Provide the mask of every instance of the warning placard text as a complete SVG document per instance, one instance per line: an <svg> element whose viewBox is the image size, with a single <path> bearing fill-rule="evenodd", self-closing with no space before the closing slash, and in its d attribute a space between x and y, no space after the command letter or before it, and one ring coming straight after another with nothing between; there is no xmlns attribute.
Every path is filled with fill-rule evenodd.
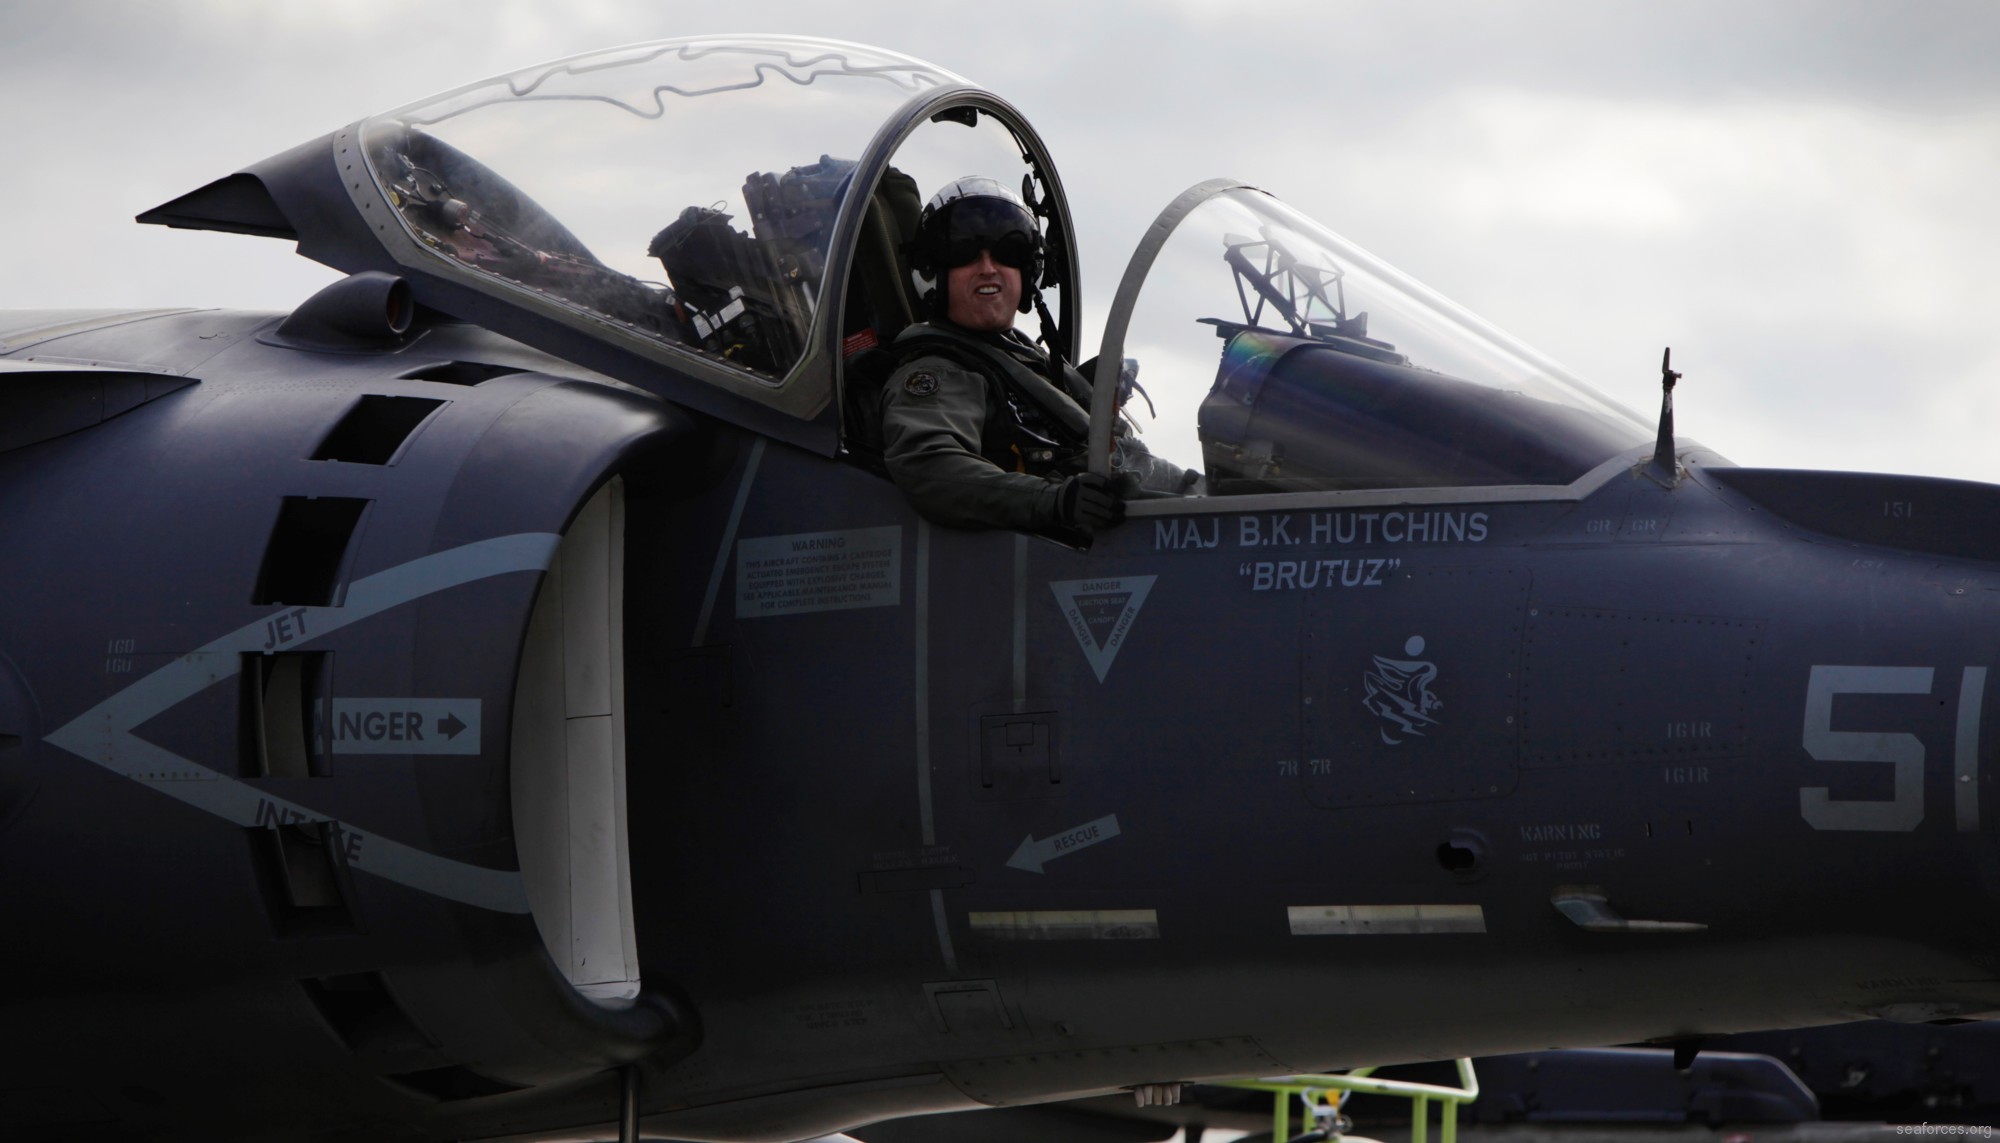
<svg viewBox="0 0 2000 1143"><path fill-rule="evenodd" d="M894 605L900 604L901 526L885 527L740 539L737 552L737 609L740 618L759 618L801 613Z"/></svg>

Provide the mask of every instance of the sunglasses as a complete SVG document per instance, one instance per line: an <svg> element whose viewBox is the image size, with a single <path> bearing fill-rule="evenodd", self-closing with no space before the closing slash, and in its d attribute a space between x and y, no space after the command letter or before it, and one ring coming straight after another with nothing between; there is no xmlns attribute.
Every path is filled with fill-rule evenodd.
<svg viewBox="0 0 2000 1143"><path fill-rule="evenodd" d="M972 197L953 203L946 221L942 259L946 268L956 268L977 261L982 250L989 251L997 264L1025 271L1033 265L1039 252L1033 217L1017 204L990 197Z"/></svg>
<svg viewBox="0 0 2000 1143"><path fill-rule="evenodd" d="M996 264L1024 271L1034 264L1037 244L1029 236L1018 231L1012 231L998 235L954 235L948 240L944 253L944 261L947 268L957 268L977 261L982 251L990 252Z"/></svg>

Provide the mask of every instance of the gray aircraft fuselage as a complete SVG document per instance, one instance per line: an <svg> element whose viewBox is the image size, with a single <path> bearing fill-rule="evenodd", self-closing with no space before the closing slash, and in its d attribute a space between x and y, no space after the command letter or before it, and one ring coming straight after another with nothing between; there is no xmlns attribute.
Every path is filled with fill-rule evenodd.
<svg viewBox="0 0 2000 1143"><path fill-rule="evenodd" d="M894 1113L1031 1100L1128 1084L1804 1024L1872 1013L1922 1019L1994 1006L1984 706L1999 578L1986 561L1894 550L1892 528L1991 490L1911 479L1773 474L1700 464L1669 489L1620 459L1553 501L1377 495L1322 509L1138 514L1083 551L1039 538L927 526L879 476L681 414L469 327L442 325L396 353L331 357L258 342L271 317L207 311L145 317L20 345L16 356L144 362L202 378L97 426L0 455L7 538L5 846L13 996L3 1010L11 1122L26 1127L193 1122L220 1129L412 1119L465 1135L608 1117L614 1086L584 1077L636 1059L659 1129L684 1137L787 1138ZM645 976L670 987L660 1013L569 1011L526 986L547 958L529 918L426 892L375 847L395 844L473 867L513 866L504 741L536 570L506 566L345 621L359 586L494 537L553 534L612 472L626 474L625 635L632 901ZM330 695L477 699L486 752L426 754L420 717L352 719L355 738L404 736L405 754L332 751L312 774L262 777L245 757L240 666L288 647L331 657ZM287 496L366 499L365 527L340 569L342 605L255 603L268 538ZM391 465L306 459L360 395L444 401ZM335 857L336 903L288 905L261 843L295 817L338 824L310 841ZM1550 903L1565 885L1595 885L1626 918L1699 923L1704 932L1584 931ZM1812 489L1821 519L1867 518L1872 544L1806 534L1762 506L1787 479ZM217 659L177 706L131 698L168 665ZM473 386L402 377L456 361L515 369ZM1382 679L1400 672L1417 709L1382 715ZM146 717L130 739L76 727L83 718ZM533 1041L541 1020L577 1039L559 1051ZM499 1075L467 1099L449 1083Z"/></svg>
<svg viewBox="0 0 2000 1143"><path fill-rule="evenodd" d="M1684 441L1669 472L1648 447L1620 450L1571 480L1143 499L1091 544L927 524L883 474L837 446L838 407L794 413L706 385L713 359L674 369L435 271L370 238L368 189L339 172L350 136L338 132L154 212L173 224L279 235L353 276L290 315L201 310L0 314L0 915L8 919L0 1018L0 1132L10 1137L320 1139L605 1138L630 1094L649 1137L791 1141L895 1116L1054 1100L1142 1085L1886 1017L1917 1021L2000 1011L2000 879L1988 697L2000 648L2000 488L1921 478L1738 468ZM1308 337L1269 336L1306 365L1259 380L1273 401L1384 374ZM1010 108L955 88L969 122Z"/></svg>

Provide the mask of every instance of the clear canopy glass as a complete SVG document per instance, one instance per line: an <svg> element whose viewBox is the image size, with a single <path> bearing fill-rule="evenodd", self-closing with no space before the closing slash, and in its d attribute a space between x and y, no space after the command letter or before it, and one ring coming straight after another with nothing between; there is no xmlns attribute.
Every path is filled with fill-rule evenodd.
<svg viewBox="0 0 2000 1143"><path fill-rule="evenodd" d="M1237 187L1212 196L1183 218L1154 262L1137 297L1121 353L1140 362L1139 385L1121 406L1151 453L1206 473L1209 494L1381 488L1567 484L1605 460L1653 438L1650 424L1598 394L1538 353L1263 192Z"/></svg>
<svg viewBox="0 0 2000 1143"><path fill-rule="evenodd" d="M860 45L780 37L731 37L642 44L558 61L471 85L370 119L362 126L362 144L372 175L412 238L493 290L685 348L776 382L800 360L815 312L828 292L824 278L832 232L856 159L895 111L927 91L965 81L923 61Z"/></svg>

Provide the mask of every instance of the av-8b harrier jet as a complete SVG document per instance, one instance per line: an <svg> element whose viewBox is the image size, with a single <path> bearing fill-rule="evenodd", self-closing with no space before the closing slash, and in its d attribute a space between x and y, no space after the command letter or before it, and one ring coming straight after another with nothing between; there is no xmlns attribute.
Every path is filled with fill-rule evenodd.
<svg viewBox="0 0 2000 1143"><path fill-rule="evenodd" d="M1052 156L1012 105L940 68L872 47L740 37L648 44L542 65L360 121L154 208L141 222L270 236L350 275L290 312L23 312L0 318L0 854L4 855L3 1133L18 1138L793 1140L914 1113L1034 1103L1152 1084L1852 1020L1958 1018L2000 1009L1987 696L2000 633L2000 489L1943 480L1740 468L1605 400L1541 357L1271 197L1229 180L1171 189L1102 322L1087 465L1113 475L1135 423L1152 453L1203 474L1180 495L1145 495L1095 540L936 526L917 516L867 445L892 341L924 311L905 251L921 191L972 172L1022 186L1044 233L1048 348L1079 361L1078 242Z"/></svg>

